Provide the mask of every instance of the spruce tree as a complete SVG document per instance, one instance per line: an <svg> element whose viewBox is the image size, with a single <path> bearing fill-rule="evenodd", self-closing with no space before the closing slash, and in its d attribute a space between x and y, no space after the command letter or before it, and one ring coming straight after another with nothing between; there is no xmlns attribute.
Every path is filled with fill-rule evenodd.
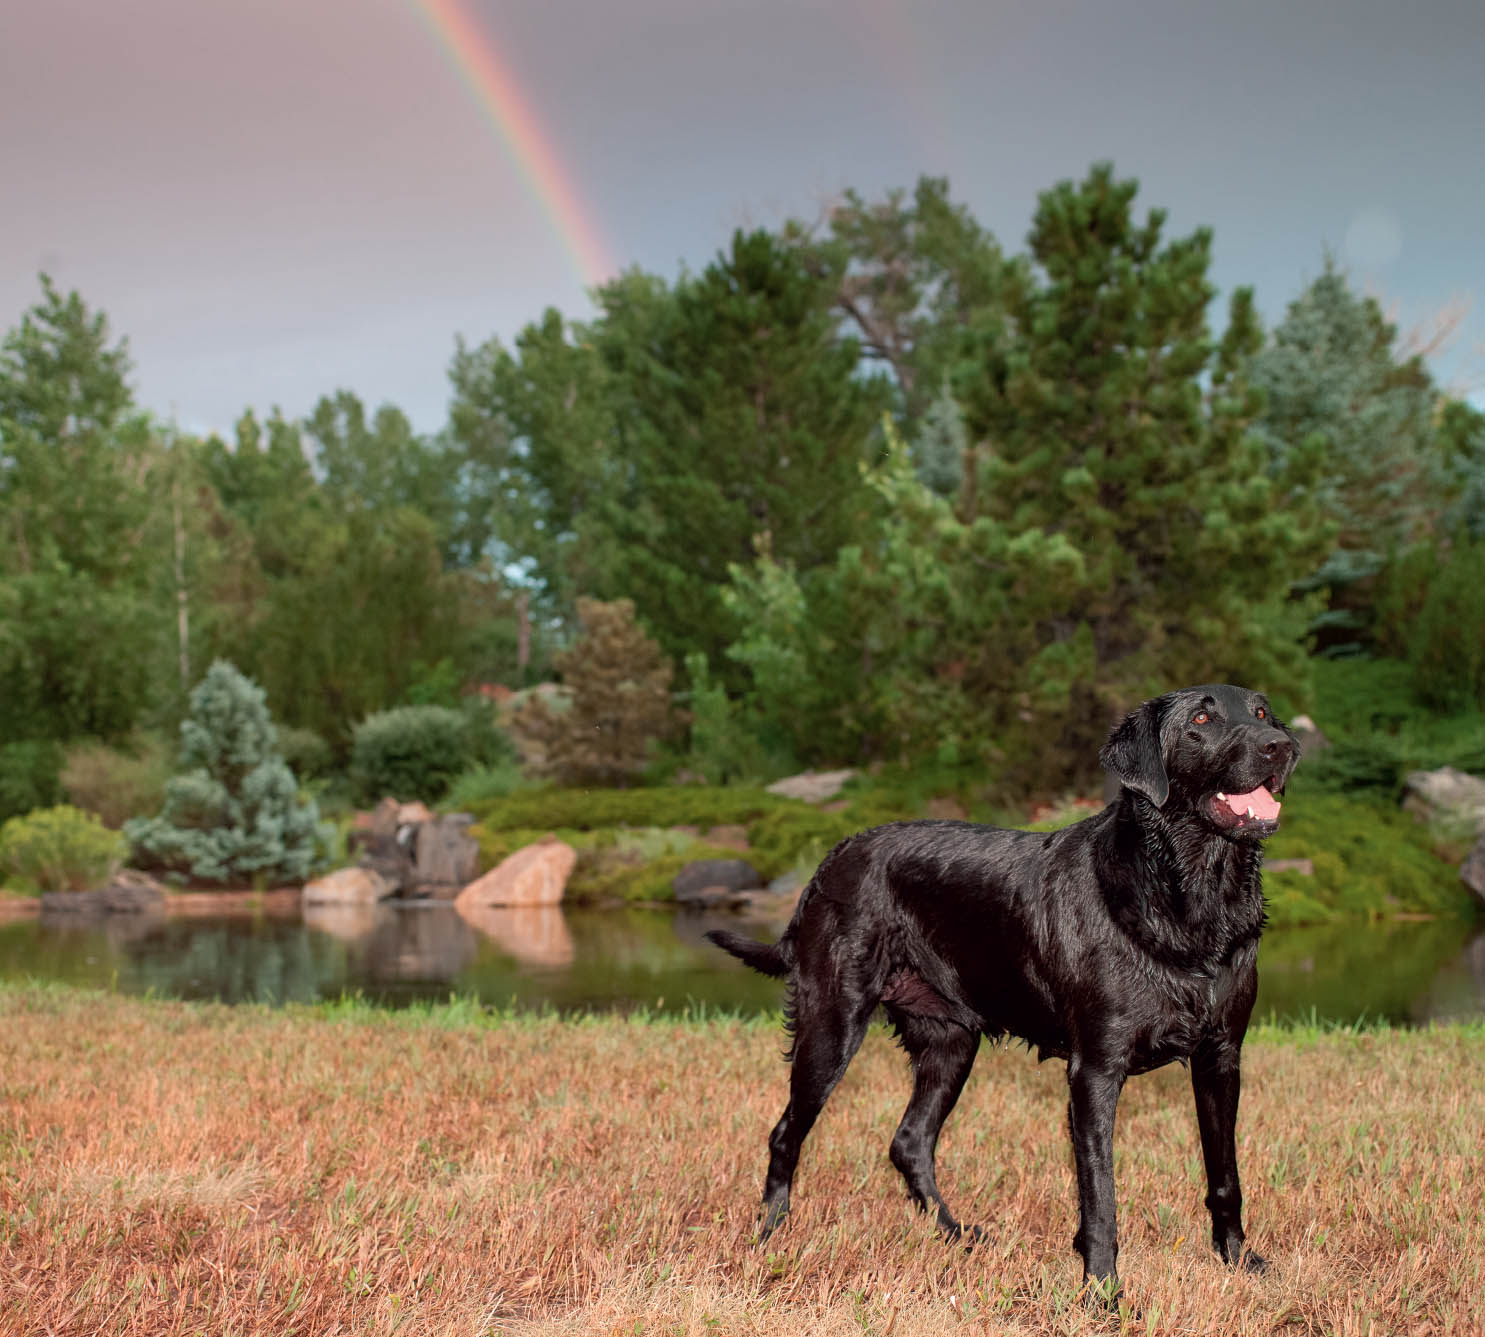
<svg viewBox="0 0 1485 1337"><path fill-rule="evenodd" d="M1303 582L1307 588L1327 590L1328 605L1313 628L1322 645L1332 653L1353 652L1371 644L1377 581L1391 554L1428 535L1445 515L1451 482L1444 452L1436 445L1435 416L1440 396L1420 358L1399 353L1395 331L1374 299L1353 294L1343 273L1328 260L1323 273L1294 301L1266 344L1252 355L1246 374L1265 393L1265 405L1256 425L1276 470L1283 470L1298 452L1309 452L1320 460L1310 493L1335 530L1332 547Z"/></svg>
<svg viewBox="0 0 1485 1337"><path fill-rule="evenodd" d="M183 772L167 782L164 808L157 818L131 820L124 826L137 865L194 881L223 884L303 881L312 869L319 845L318 812L315 802L301 799L294 776L277 751L274 726L267 707L265 693L226 661L217 661L191 694L189 716L181 725Z"/></svg>

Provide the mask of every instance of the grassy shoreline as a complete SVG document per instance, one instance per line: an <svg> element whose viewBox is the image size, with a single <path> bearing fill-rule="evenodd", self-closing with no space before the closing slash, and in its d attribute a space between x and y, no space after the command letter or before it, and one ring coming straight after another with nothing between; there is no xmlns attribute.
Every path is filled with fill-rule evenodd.
<svg viewBox="0 0 1485 1337"><path fill-rule="evenodd" d="M942 1141L940 1178L952 1203L991 1229L991 1242L971 1255L944 1246L909 1208L884 1152L909 1088L903 1056L875 1030L804 1153L795 1219L762 1251L748 1245L767 1132L785 1096L780 1034L773 1018L580 1018L511 1014L460 1001L390 1013L356 1001L278 1009L138 1000L57 986L0 985L0 1333L359 1333L666 1334L1224 1332L1469 1332L1485 1323L1478 1091L1485 1086L1485 1025L1388 1028L1258 1027L1248 1043L1240 1144L1252 1240L1276 1265L1265 1279L1228 1274L1209 1254L1190 1087L1178 1068L1130 1081L1120 1111L1118 1146L1123 1269L1139 1320L1091 1319L1077 1306L1073 1183L1063 1124L1064 1070L1014 1049L986 1049Z"/></svg>

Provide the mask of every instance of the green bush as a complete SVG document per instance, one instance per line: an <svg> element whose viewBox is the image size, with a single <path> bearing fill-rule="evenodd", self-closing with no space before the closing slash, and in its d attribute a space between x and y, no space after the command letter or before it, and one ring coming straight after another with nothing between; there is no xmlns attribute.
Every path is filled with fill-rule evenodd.
<svg viewBox="0 0 1485 1337"><path fill-rule="evenodd" d="M520 763L513 759L503 763L491 765L477 765L461 773L446 795L441 805L447 811L467 811L507 797L526 785Z"/></svg>
<svg viewBox="0 0 1485 1337"><path fill-rule="evenodd" d="M124 843L116 832L108 830L96 816L64 804L10 819L0 829L0 864L11 881L26 889L44 891L80 891L99 885L107 878L124 853Z"/></svg>
<svg viewBox="0 0 1485 1337"><path fill-rule="evenodd" d="M118 830L130 818L157 811L162 804L172 762L167 742L156 733L134 735L124 746L115 747L96 741L83 741L67 747L60 781L69 801L78 808L97 814L107 826Z"/></svg>
<svg viewBox="0 0 1485 1337"><path fill-rule="evenodd" d="M688 749L677 758L687 769L713 785L744 782L779 773L775 758L771 758L755 733L748 725L743 703L730 699L723 684L711 676L704 653L696 651L686 657L686 669L690 681L689 704L690 724Z"/></svg>
<svg viewBox="0 0 1485 1337"><path fill-rule="evenodd" d="M673 878L688 864L697 860L742 858L756 865L754 856L694 839L675 848L648 857L639 851L612 844L591 846L581 851L568 885L568 892L578 901L670 902L674 900Z"/></svg>
<svg viewBox="0 0 1485 1337"><path fill-rule="evenodd" d="M355 728L351 756L351 779L356 801L369 805L390 794L402 801L421 800L432 804L443 798L455 780L472 761L468 721L460 711L436 705L405 706L373 714Z"/></svg>
<svg viewBox="0 0 1485 1337"><path fill-rule="evenodd" d="M674 787L618 790L550 789L533 790L469 803L466 807L486 830L571 828L579 831L614 827L652 827L690 825L702 828L723 824L748 824L767 813L782 809L813 811L796 800L777 797L757 788Z"/></svg>
<svg viewBox="0 0 1485 1337"><path fill-rule="evenodd" d="M1427 829L1393 806L1323 793L1308 793L1296 798L1291 789L1280 830L1266 845L1267 860L1310 858L1315 870L1311 877L1297 872L1266 872L1264 882L1273 924L1319 922L1342 915L1385 917L1401 912L1472 914L1473 904L1454 867L1436 855Z"/></svg>
<svg viewBox="0 0 1485 1337"><path fill-rule="evenodd" d="M335 760L333 748L321 735L308 728L278 726L277 732L278 751L295 776L301 781L326 777L334 770Z"/></svg>
<svg viewBox="0 0 1485 1337"><path fill-rule="evenodd" d="M795 801L765 814L748 826L750 853L746 856L766 877L771 878L793 869L810 872L839 840L869 827L899 819L903 814L875 809L868 805L854 804L843 810L833 812Z"/></svg>
<svg viewBox="0 0 1485 1337"><path fill-rule="evenodd" d="M137 865L209 883L304 881L315 864L324 839L315 802L302 800L293 774L278 753L264 691L223 660L216 662L190 696L190 716L181 724L183 772L167 782L163 810L158 817L127 822L125 828Z"/></svg>
<svg viewBox="0 0 1485 1337"><path fill-rule="evenodd" d="M1290 786L1290 793L1303 796L1318 792L1391 799L1400 793L1406 768L1393 741L1384 735L1358 741L1341 740L1305 759Z"/></svg>
<svg viewBox="0 0 1485 1337"><path fill-rule="evenodd" d="M46 740L30 740L10 743L0 746L0 821L57 803L63 795L58 778L63 756L56 744Z"/></svg>
<svg viewBox="0 0 1485 1337"><path fill-rule="evenodd" d="M1425 702L1441 710L1485 709L1485 540L1456 545L1431 582L1412 637L1409 656L1414 666L1416 690Z"/></svg>
<svg viewBox="0 0 1485 1337"><path fill-rule="evenodd" d="M1316 662L1314 715L1318 724L1336 744L1336 757L1323 751L1306 758L1295 779L1301 793L1316 785L1337 792L1357 792L1365 788L1396 791L1407 771L1448 765L1485 775L1485 711L1474 707L1445 711L1435 710L1418 699L1413 686L1414 667L1400 660L1350 660Z"/></svg>

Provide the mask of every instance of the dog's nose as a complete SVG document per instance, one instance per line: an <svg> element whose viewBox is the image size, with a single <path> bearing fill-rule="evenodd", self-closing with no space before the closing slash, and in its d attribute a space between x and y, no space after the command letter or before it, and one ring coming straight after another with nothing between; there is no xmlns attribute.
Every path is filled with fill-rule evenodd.
<svg viewBox="0 0 1485 1337"><path fill-rule="evenodd" d="M1289 760L1293 754L1293 745L1286 739L1272 739L1262 744L1261 753L1266 760L1274 760L1281 759L1285 761Z"/></svg>

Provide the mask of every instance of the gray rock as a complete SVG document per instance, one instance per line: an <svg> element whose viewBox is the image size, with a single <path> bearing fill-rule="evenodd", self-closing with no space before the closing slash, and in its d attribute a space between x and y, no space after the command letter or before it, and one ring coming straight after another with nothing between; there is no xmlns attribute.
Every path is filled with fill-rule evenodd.
<svg viewBox="0 0 1485 1337"><path fill-rule="evenodd" d="M1299 740L1301 756L1310 756L1333 745L1308 714L1301 714L1293 717L1289 722L1289 726Z"/></svg>
<svg viewBox="0 0 1485 1337"><path fill-rule="evenodd" d="M140 914L161 911L166 895L160 884L146 874L126 868L116 873L103 888L80 892L50 892L42 894L40 908L43 915L64 914L93 915L121 913Z"/></svg>
<svg viewBox="0 0 1485 1337"><path fill-rule="evenodd" d="M780 796L799 799L813 803L821 803L833 798L838 794L846 782L857 774L853 768L827 772L806 772L779 780L767 786L767 792Z"/></svg>
<svg viewBox="0 0 1485 1337"><path fill-rule="evenodd" d="M672 887L678 902L684 905L703 908L734 903L739 892L761 890L764 878L750 864L740 859L696 860L682 868L672 881Z"/></svg>
<svg viewBox="0 0 1485 1337"><path fill-rule="evenodd" d="M1292 871L1307 876L1313 876L1314 872L1313 860L1305 857L1287 859L1265 860L1263 866L1265 872L1277 872Z"/></svg>
<svg viewBox="0 0 1485 1337"><path fill-rule="evenodd" d="M1485 904L1485 835L1481 835L1460 868L1460 878L1482 903Z"/></svg>
<svg viewBox="0 0 1485 1337"><path fill-rule="evenodd" d="M1455 768L1446 766L1433 771L1413 771L1406 778L1403 808L1429 820L1440 820L1467 826L1478 835L1485 835L1485 781Z"/></svg>
<svg viewBox="0 0 1485 1337"><path fill-rule="evenodd" d="M796 897L802 890L808 879L804 874L795 871L787 872L772 880L767 887L767 891L772 895L779 897Z"/></svg>
<svg viewBox="0 0 1485 1337"><path fill-rule="evenodd" d="M412 882L417 894L442 899L451 899L477 876L479 859L479 843L467 832L474 819L469 814L453 814L420 823L414 828Z"/></svg>

